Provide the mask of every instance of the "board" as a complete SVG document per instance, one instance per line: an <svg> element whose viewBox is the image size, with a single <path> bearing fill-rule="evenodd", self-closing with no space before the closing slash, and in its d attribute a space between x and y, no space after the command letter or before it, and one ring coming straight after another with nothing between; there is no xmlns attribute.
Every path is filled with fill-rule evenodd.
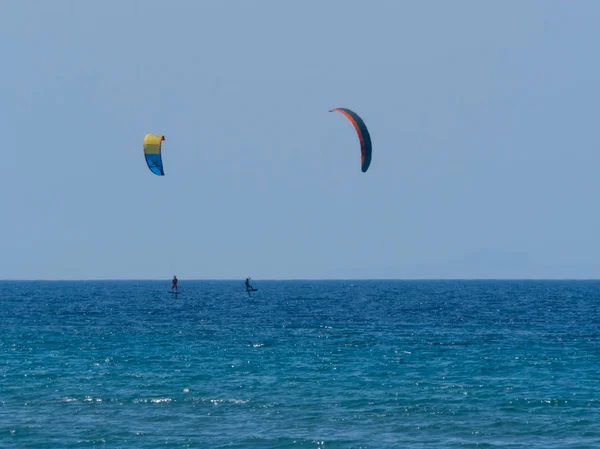
<svg viewBox="0 0 600 449"><path fill-rule="evenodd" d="M254 292L259 290L256 288L250 288L246 290L248 291L246 292Z"/></svg>
<svg viewBox="0 0 600 449"><path fill-rule="evenodd" d="M169 293L174 294L182 294L182 292L174 291L169 291Z"/></svg>

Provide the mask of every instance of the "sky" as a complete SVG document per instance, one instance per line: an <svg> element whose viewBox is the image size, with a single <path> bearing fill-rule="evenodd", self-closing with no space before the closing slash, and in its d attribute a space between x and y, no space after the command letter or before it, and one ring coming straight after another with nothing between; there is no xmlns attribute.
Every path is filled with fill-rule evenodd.
<svg viewBox="0 0 600 449"><path fill-rule="evenodd" d="M2 173L0 177L0 279L170 279L282 279L600 278L599 144L600 66L598 55L600 3L593 1L460 1L342 0L290 2L278 0L105 0L101 2L24 0L0 4L0 120L2 132ZM360 148L355 129L342 114L328 112L334 107L350 107L365 120L373 142L372 164L366 174L360 171ZM163 134L164 178L151 174L144 161L142 143L146 133Z"/></svg>

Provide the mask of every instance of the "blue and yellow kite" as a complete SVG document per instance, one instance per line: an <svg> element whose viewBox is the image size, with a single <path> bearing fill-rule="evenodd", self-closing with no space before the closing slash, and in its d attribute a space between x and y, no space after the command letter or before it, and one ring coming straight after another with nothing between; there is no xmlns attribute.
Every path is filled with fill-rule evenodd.
<svg viewBox="0 0 600 449"><path fill-rule="evenodd" d="M147 134L144 139L143 148L146 162L150 170L155 174L159 176L164 176L163 164L162 162L161 149L162 143L165 139L164 135Z"/></svg>

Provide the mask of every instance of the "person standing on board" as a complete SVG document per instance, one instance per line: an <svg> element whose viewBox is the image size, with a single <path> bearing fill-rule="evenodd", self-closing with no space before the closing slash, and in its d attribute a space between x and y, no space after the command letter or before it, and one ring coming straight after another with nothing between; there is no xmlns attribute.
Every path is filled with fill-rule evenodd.
<svg viewBox="0 0 600 449"><path fill-rule="evenodd" d="M245 281L245 285L247 290L251 290L253 288L250 285L250 279L248 276Z"/></svg>
<svg viewBox="0 0 600 449"><path fill-rule="evenodd" d="M174 275L172 282L172 290L178 291L177 290L178 286L178 280L176 276Z"/></svg>

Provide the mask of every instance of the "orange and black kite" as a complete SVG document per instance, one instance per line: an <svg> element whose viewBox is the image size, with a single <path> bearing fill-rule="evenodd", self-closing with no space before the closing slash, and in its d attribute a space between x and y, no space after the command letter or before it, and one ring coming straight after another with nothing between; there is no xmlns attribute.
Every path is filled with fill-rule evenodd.
<svg viewBox="0 0 600 449"><path fill-rule="evenodd" d="M361 169L363 173L367 171L371 162L371 157L372 147L370 135L364 122L356 113L349 109L345 108L336 108L329 111L330 112L339 112L345 115L352 123L358 135L361 147Z"/></svg>

